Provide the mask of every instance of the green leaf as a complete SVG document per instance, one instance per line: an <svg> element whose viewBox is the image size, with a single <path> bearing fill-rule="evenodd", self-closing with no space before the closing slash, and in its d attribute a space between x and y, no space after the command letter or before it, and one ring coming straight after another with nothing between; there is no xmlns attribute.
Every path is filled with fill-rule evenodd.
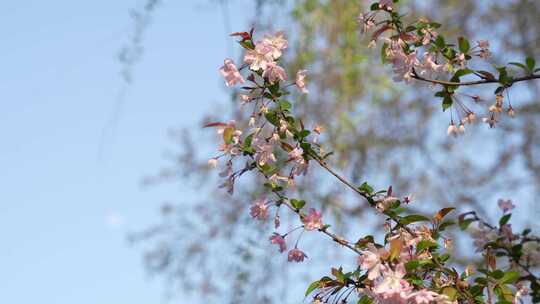
<svg viewBox="0 0 540 304"><path fill-rule="evenodd" d="M518 279L520 275L519 273L514 271L509 271L511 272L505 272L504 275L499 281L501 284L509 284L513 283Z"/></svg>
<svg viewBox="0 0 540 304"><path fill-rule="evenodd" d="M512 290L507 286L505 285L498 285L494 290L499 300L497 303L512 303L514 298Z"/></svg>
<svg viewBox="0 0 540 304"><path fill-rule="evenodd" d="M291 199L290 201L292 206L296 209L299 210L303 208L305 206L306 202L303 200Z"/></svg>
<svg viewBox="0 0 540 304"><path fill-rule="evenodd" d="M448 227L456 224L456 222L451 220L450 221L446 221L440 224L439 227L439 231L443 231Z"/></svg>
<svg viewBox="0 0 540 304"><path fill-rule="evenodd" d="M473 71L469 69L461 69L457 71L456 72L452 78L452 81L457 82L458 82L460 77L470 74L471 74L475 71Z"/></svg>
<svg viewBox="0 0 540 304"><path fill-rule="evenodd" d="M466 230L471 223L475 221L476 220L470 219L467 219L463 220L459 222L459 226L461 230Z"/></svg>
<svg viewBox="0 0 540 304"><path fill-rule="evenodd" d="M417 260L411 260L405 264L405 269L406 267L407 272L411 272L419 266L420 266L420 262Z"/></svg>
<svg viewBox="0 0 540 304"><path fill-rule="evenodd" d="M386 51L389 45L387 44L389 43L384 43L381 49L381 58L382 64L385 64L387 61L387 53Z"/></svg>
<svg viewBox="0 0 540 304"><path fill-rule="evenodd" d="M426 249L429 249L438 247L438 245L436 242L429 240L423 240L418 243L416 248L417 252L420 252Z"/></svg>
<svg viewBox="0 0 540 304"><path fill-rule="evenodd" d="M363 297L358 300L357 304L372 304L373 302L368 296L364 295Z"/></svg>
<svg viewBox="0 0 540 304"><path fill-rule="evenodd" d="M459 37L458 41L459 47L460 52L466 54L470 49L470 45L469 41L465 38L463 37Z"/></svg>
<svg viewBox="0 0 540 304"><path fill-rule="evenodd" d="M423 221L430 221L430 218L427 217L422 215L416 214L412 214L414 215L409 215L404 217L400 220L400 224L403 225L407 225L411 223Z"/></svg>
<svg viewBox="0 0 540 304"><path fill-rule="evenodd" d="M280 100L279 103L280 108L283 110L290 110L292 106L291 103L285 100Z"/></svg>
<svg viewBox="0 0 540 304"><path fill-rule="evenodd" d="M452 97L451 99L450 95L446 95L443 99L442 106L443 111L445 111L452 106L453 102Z"/></svg>
<svg viewBox="0 0 540 304"><path fill-rule="evenodd" d="M536 63L534 58L528 57L526 59L526 63L529 70L529 71L533 71L535 67Z"/></svg>
<svg viewBox="0 0 540 304"><path fill-rule="evenodd" d="M524 64L516 62L510 62L509 65L513 65L518 67L526 71L528 70L527 66L524 65Z"/></svg>
<svg viewBox="0 0 540 304"><path fill-rule="evenodd" d="M312 133L308 130L303 130L299 132L298 133L298 137L300 137L302 139L308 136L310 135L308 134Z"/></svg>
<svg viewBox="0 0 540 304"><path fill-rule="evenodd" d="M356 247L359 248L365 248L368 244L372 244L374 243L374 239L373 236L369 235L366 236L358 240L355 244Z"/></svg>
<svg viewBox="0 0 540 304"><path fill-rule="evenodd" d="M498 280L502 278L503 277L505 273L501 270L497 269L498 270L493 271L491 274L492 277Z"/></svg>
<svg viewBox="0 0 540 304"><path fill-rule="evenodd" d="M502 226L508 223L510 219L512 214L509 214L502 216L499 222L499 225Z"/></svg>
<svg viewBox="0 0 540 304"><path fill-rule="evenodd" d="M370 195L373 193L374 189L366 182L365 182L359 187L358 188L360 191Z"/></svg>
<svg viewBox="0 0 540 304"><path fill-rule="evenodd" d="M234 129L230 127L226 128L225 128L223 132L223 139L225 143L226 144L230 144L232 142L233 132L234 134Z"/></svg>
<svg viewBox="0 0 540 304"><path fill-rule="evenodd" d="M442 35L438 35L435 41L435 45L439 48L442 49L446 47L446 44L443 36Z"/></svg>
<svg viewBox="0 0 540 304"><path fill-rule="evenodd" d="M253 138L255 133L253 133L249 135L245 138L244 143L244 147L245 149L251 147Z"/></svg>
<svg viewBox="0 0 540 304"><path fill-rule="evenodd" d="M276 81L276 82L268 86L268 88L273 95L277 95L279 91L280 85L279 86L279 81Z"/></svg>
<svg viewBox="0 0 540 304"><path fill-rule="evenodd" d="M279 122L279 121L275 112L271 111L267 113L266 112L265 117L272 125L277 126Z"/></svg>
<svg viewBox="0 0 540 304"><path fill-rule="evenodd" d="M455 288L451 287L446 287L442 289L442 294L446 295L451 300L455 300L457 295L457 290Z"/></svg>
<svg viewBox="0 0 540 304"><path fill-rule="evenodd" d="M319 280L312 282L307 289L305 295L306 297L310 294L316 289L319 288L320 284L320 280Z"/></svg>

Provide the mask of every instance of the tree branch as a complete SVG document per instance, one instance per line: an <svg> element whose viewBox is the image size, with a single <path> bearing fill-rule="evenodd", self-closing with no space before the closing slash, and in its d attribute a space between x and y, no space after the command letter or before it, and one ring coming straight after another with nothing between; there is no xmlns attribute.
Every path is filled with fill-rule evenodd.
<svg viewBox="0 0 540 304"><path fill-rule="evenodd" d="M498 79L485 79L476 81L462 82L455 82L432 79L426 78L419 76L415 71L412 78L420 81L427 82L434 84L449 86L469 86L487 84L499 83ZM510 86L515 83L529 80L540 79L540 75L531 75L525 76L523 77L515 78L510 82Z"/></svg>

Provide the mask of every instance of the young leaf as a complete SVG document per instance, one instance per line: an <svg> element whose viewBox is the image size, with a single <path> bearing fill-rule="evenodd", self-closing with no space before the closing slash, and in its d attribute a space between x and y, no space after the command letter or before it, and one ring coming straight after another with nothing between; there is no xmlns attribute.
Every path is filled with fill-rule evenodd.
<svg viewBox="0 0 540 304"><path fill-rule="evenodd" d="M421 240L417 245L417 249L416 247L417 252L420 252L426 249L434 248L438 247L438 245L437 243L430 240Z"/></svg>
<svg viewBox="0 0 540 304"><path fill-rule="evenodd" d="M299 210L303 208L304 207L306 202L303 200L291 199L290 201L292 206L296 209Z"/></svg>
<svg viewBox="0 0 540 304"><path fill-rule="evenodd" d="M507 214L502 217L501 218L499 222L499 225L502 226L508 223L511 217L511 214Z"/></svg>
<svg viewBox="0 0 540 304"><path fill-rule="evenodd" d="M519 277L520 276L518 272L512 271L508 272L505 272L504 275L499 281L501 284L510 284L515 282Z"/></svg>
<svg viewBox="0 0 540 304"><path fill-rule="evenodd" d="M364 295L363 297L358 300L357 304L372 304L373 302L368 296Z"/></svg>
<svg viewBox="0 0 540 304"><path fill-rule="evenodd" d="M536 63L534 58L528 57L526 59L526 63L529 70L529 71L533 71L535 67Z"/></svg>
<svg viewBox="0 0 540 304"><path fill-rule="evenodd" d="M313 282L312 282L307 289L305 295L306 297L310 294L316 289L319 288L320 284L320 281L318 280Z"/></svg>
<svg viewBox="0 0 540 304"><path fill-rule="evenodd" d="M459 47L460 52L464 54L468 53L468 52L470 49L470 45L469 41L465 38L463 37L459 37L458 41Z"/></svg>
<svg viewBox="0 0 540 304"><path fill-rule="evenodd" d="M431 220L427 217L422 215L416 214L412 214L414 215L409 215L404 217L400 220L400 224L405 225L407 225L411 223L422 221L429 221Z"/></svg>
<svg viewBox="0 0 540 304"><path fill-rule="evenodd" d="M452 207L447 207L449 208L444 208L440 210L435 214L433 218L437 221L441 221L446 215L456 209Z"/></svg>
<svg viewBox="0 0 540 304"><path fill-rule="evenodd" d="M233 141L232 140L234 129L230 127L226 128L225 128L223 132L223 139L225 143L225 144L229 144Z"/></svg>
<svg viewBox="0 0 540 304"><path fill-rule="evenodd" d="M366 182L365 182L357 189L369 195L373 193L374 189Z"/></svg>
<svg viewBox="0 0 540 304"><path fill-rule="evenodd" d="M445 111L452 106L453 102L452 97L451 99L450 95L446 95L443 100L442 104L442 108L444 112Z"/></svg>

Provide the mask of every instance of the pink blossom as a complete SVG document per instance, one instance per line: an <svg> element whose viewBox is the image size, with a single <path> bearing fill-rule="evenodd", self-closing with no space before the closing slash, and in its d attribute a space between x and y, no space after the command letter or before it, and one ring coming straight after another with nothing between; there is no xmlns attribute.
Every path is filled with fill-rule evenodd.
<svg viewBox="0 0 540 304"><path fill-rule="evenodd" d="M272 51L273 53L273 48L269 45L264 44L260 43L256 45L254 50L248 50L244 56L244 62L250 65L250 70L257 71L261 69L265 70L268 64L273 62Z"/></svg>
<svg viewBox="0 0 540 304"><path fill-rule="evenodd" d="M488 59L490 56L491 58L491 53L489 49L490 46L489 41L485 40L482 40L478 41L478 46L480 49L478 56L483 59Z"/></svg>
<svg viewBox="0 0 540 304"><path fill-rule="evenodd" d="M404 52L405 41L398 39L389 39L389 46L386 51L386 55L389 61L392 63L395 76L394 75L394 80L398 82L405 80L407 82L411 80L413 75L413 67L421 65L417 57L416 50L408 54Z"/></svg>
<svg viewBox="0 0 540 304"><path fill-rule="evenodd" d="M456 56L457 62L462 68L465 68L466 64L466 58L465 54L461 53L459 53L457 57Z"/></svg>
<svg viewBox="0 0 540 304"><path fill-rule="evenodd" d="M431 43L431 40L437 37L438 35L438 33L431 28L429 27L428 27L421 30L422 34L424 34L422 41L423 46L424 45L427 45Z"/></svg>
<svg viewBox="0 0 540 304"><path fill-rule="evenodd" d="M282 253L286 250L286 242L284 238L279 234L277 233L273 233L273 234L269 239L272 244L275 244L279 246L279 250L281 254ZM290 253L289 254L290 256Z"/></svg>
<svg viewBox="0 0 540 304"><path fill-rule="evenodd" d="M489 48L490 46L490 45L489 41L485 40L480 40L476 43L478 43L478 47L484 49Z"/></svg>
<svg viewBox="0 0 540 304"><path fill-rule="evenodd" d="M296 160L300 158L304 159L303 158L302 156L303 154L303 150L297 147L296 147L288 153L288 156L290 160Z"/></svg>
<svg viewBox="0 0 540 304"><path fill-rule="evenodd" d="M458 129L454 123L452 122L449 126L447 130L447 134L448 136L452 135L456 136L458 133Z"/></svg>
<svg viewBox="0 0 540 304"><path fill-rule="evenodd" d="M392 9L393 1L394 0L380 0L379 2L379 6L382 7L386 8L391 10Z"/></svg>
<svg viewBox="0 0 540 304"><path fill-rule="evenodd" d="M309 92L306 87L305 80L307 70L299 70L296 75L296 82L295 80L296 85L300 90L302 93L306 94Z"/></svg>
<svg viewBox="0 0 540 304"><path fill-rule="evenodd" d="M437 64L436 61L436 57L431 53L427 52L425 53L424 54L423 61L419 67L418 67L420 70L420 74L426 74L431 76L433 73L437 73L443 69L443 65Z"/></svg>
<svg viewBox="0 0 540 304"><path fill-rule="evenodd" d="M279 32L278 32L274 35L266 35L264 39L260 42L259 43L263 44L267 47L271 48L270 54L272 55L273 59L277 59L282 56L282 51L288 47L288 43L283 32L281 31Z"/></svg>
<svg viewBox="0 0 540 304"><path fill-rule="evenodd" d="M268 213L268 205L267 200L265 198L258 200L253 202L253 203L250 209L250 214L252 218L256 218L260 220L264 220L268 219L269 214Z"/></svg>
<svg viewBox="0 0 540 304"><path fill-rule="evenodd" d="M289 159L289 161L293 161L294 165L291 171L291 175L293 176L297 176L302 174L306 174L309 164L303 157L303 151L302 149L297 147L288 153Z"/></svg>
<svg viewBox="0 0 540 304"><path fill-rule="evenodd" d="M219 70L222 75L225 79L226 85L229 86L233 86L238 83L244 83L245 81L239 72L233 61L230 59L225 59L224 64Z"/></svg>
<svg viewBox="0 0 540 304"><path fill-rule="evenodd" d="M515 208L515 206L512 202L511 200L507 200L499 199L498 201L498 205L501 210L505 213Z"/></svg>
<svg viewBox="0 0 540 304"><path fill-rule="evenodd" d="M269 62L264 69L262 76L266 78L269 82L274 83L279 80L284 81L288 79L288 77L286 74L285 70L274 62Z"/></svg>
<svg viewBox="0 0 540 304"><path fill-rule="evenodd" d="M304 228L309 231L314 230L321 229L323 226L322 220L322 216L321 212L313 208L312 207L309 211L308 215L307 215L303 218Z"/></svg>
<svg viewBox="0 0 540 304"><path fill-rule="evenodd" d="M413 303L418 304L428 304L433 303L438 299L439 299L440 295L432 291L426 290L427 289L422 289L422 290L415 292L413 292L409 297L413 299Z"/></svg>
<svg viewBox="0 0 540 304"><path fill-rule="evenodd" d="M373 291L375 294L386 302L391 303L407 303L408 297L412 287L407 281L403 279L406 273L405 269L403 264L398 264L395 268L395 270L387 269L383 270L383 280L375 285Z"/></svg>
<svg viewBox="0 0 540 304"><path fill-rule="evenodd" d="M290 250L288 254L288 261L291 262L293 261L298 262L303 262L304 259L307 258L307 255L303 252L297 248L293 248L295 249Z"/></svg>
<svg viewBox="0 0 540 304"><path fill-rule="evenodd" d="M255 150L255 154L254 157L258 164L262 166L266 164L271 164L275 162L276 158L273 152L274 147L270 144L265 141L258 138L255 138L254 143L253 141L253 146Z"/></svg>
<svg viewBox="0 0 540 304"><path fill-rule="evenodd" d="M377 249L374 245L370 244L367 251L363 251L361 256L357 259L361 269L368 271L368 279L373 280L381 276L381 270L385 267L381 263L381 255L384 251L384 249Z"/></svg>
<svg viewBox="0 0 540 304"><path fill-rule="evenodd" d="M528 288L521 283L517 283L516 286L518 290L517 291L512 302L514 304L516 304L523 303L523 302L522 298L528 295L530 291L529 290Z"/></svg>

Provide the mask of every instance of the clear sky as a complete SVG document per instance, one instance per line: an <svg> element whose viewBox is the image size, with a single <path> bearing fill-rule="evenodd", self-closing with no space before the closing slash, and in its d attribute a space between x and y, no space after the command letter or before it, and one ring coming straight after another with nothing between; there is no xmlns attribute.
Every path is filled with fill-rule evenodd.
<svg viewBox="0 0 540 304"><path fill-rule="evenodd" d="M159 303L164 301L164 286L157 280L151 280L141 265L140 250L128 245L126 238L127 232L139 230L158 220L158 204L189 190L178 187L140 188L140 181L145 175L152 174L165 163L162 153L171 143L166 136L167 127L196 126L200 117L212 102L226 98L217 69L228 51L221 8L207 0L168 1L159 9L147 34L145 57L136 67L134 84L127 90L127 97L115 129L107 129L103 146L100 150L102 131L113 114L117 96L122 86L116 55L132 30L132 23L128 15L129 10L143 3L136 0L54 1L28 0L24 1L1 1L0 6L0 31L2 39L0 50L0 140L0 183L2 187L0 195L0 303L52 303L56 304ZM243 8L238 0L230 9L233 16ZM243 24L242 18L233 18L233 26Z"/></svg>

